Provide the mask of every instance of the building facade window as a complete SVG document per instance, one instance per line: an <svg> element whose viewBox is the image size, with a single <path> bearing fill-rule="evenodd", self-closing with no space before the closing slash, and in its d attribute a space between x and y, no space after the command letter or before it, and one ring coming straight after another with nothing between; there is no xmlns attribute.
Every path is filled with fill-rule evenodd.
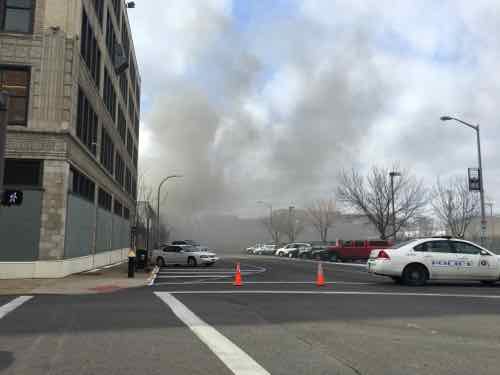
<svg viewBox="0 0 500 375"><path fill-rule="evenodd" d="M120 152L116 152L115 174L115 179L122 188L124 186L125 174L125 164L123 159L119 153Z"/></svg>
<svg viewBox="0 0 500 375"><path fill-rule="evenodd" d="M123 144L126 144L126 139L127 125L125 116L122 109L119 106L118 113L118 132L123 142Z"/></svg>
<svg viewBox="0 0 500 375"><path fill-rule="evenodd" d="M139 117L136 112L134 118L134 129L137 139L139 136Z"/></svg>
<svg viewBox="0 0 500 375"><path fill-rule="evenodd" d="M133 156L133 146L134 148L133 140L132 136L129 130L127 130L127 140L126 145L127 151L130 157L132 158Z"/></svg>
<svg viewBox="0 0 500 375"><path fill-rule="evenodd" d="M136 90L136 84L137 76L135 64L133 60L132 55L130 55L130 66L129 64L130 70L129 68L131 84L133 89Z"/></svg>
<svg viewBox="0 0 500 375"><path fill-rule="evenodd" d="M132 178L132 182L131 191L132 196L135 200L137 197L137 183L135 178Z"/></svg>
<svg viewBox="0 0 500 375"><path fill-rule="evenodd" d="M76 195L80 196L85 199L93 203L95 198L95 183L90 179L72 167L70 170L70 177L72 182L71 187L71 192Z"/></svg>
<svg viewBox="0 0 500 375"><path fill-rule="evenodd" d="M100 79L101 54L94 32L92 28L85 10L83 10L82 20L81 41L80 52L82 57L86 64L97 87L99 87Z"/></svg>
<svg viewBox="0 0 500 375"><path fill-rule="evenodd" d="M99 188L98 193L98 206L106 210L111 211L112 207L112 196L102 188Z"/></svg>
<svg viewBox="0 0 500 375"><path fill-rule="evenodd" d="M43 164L41 160L15 159L5 159L4 180L4 185L9 186L19 186L42 187L42 166Z"/></svg>
<svg viewBox="0 0 500 375"><path fill-rule="evenodd" d="M101 163L109 173L113 174L114 170L114 146L111 138L107 132L103 127L101 130L101 152L100 159Z"/></svg>
<svg viewBox="0 0 500 375"><path fill-rule="evenodd" d="M118 26L120 25L121 9L121 1L123 0L111 0L112 2L112 6L114 11Z"/></svg>
<svg viewBox="0 0 500 375"><path fill-rule="evenodd" d="M115 199L114 202L114 211L115 215L120 216L124 215L123 214L123 206L120 201L119 201Z"/></svg>
<svg viewBox="0 0 500 375"><path fill-rule="evenodd" d="M34 20L35 0L0 0L0 31L9 32L32 33Z"/></svg>
<svg viewBox="0 0 500 375"><path fill-rule="evenodd" d="M124 71L120 76L120 89L125 106L129 105L128 104L128 80L127 75Z"/></svg>
<svg viewBox="0 0 500 375"><path fill-rule="evenodd" d="M125 180L125 191L130 194L131 192L132 194L132 176L130 171L127 167L126 169Z"/></svg>
<svg viewBox="0 0 500 375"><path fill-rule="evenodd" d="M125 207L124 206L123 213L123 217L128 220L130 217L130 212L129 208Z"/></svg>
<svg viewBox="0 0 500 375"><path fill-rule="evenodd" d="M105 70L104 77L104 83L103 98L105 105L107 109L110 114L114 123L116 120L116 93L110 76L106 68Z"/></svg>
<svg viewBox="0 0 500 375"><path fill-rule="evenodd" d="M90 103L81 88L79 88L77 111L77 119L76 132L77 136L87 148L95 157L96 154L98 123L98 118Z"/></svg>
<svg viewBox="0 0 500 375"><path fill-rule="evenodd" d="M133 160L135 168L137 169L138 165L138 152L137 147L134 146L133 151Z"/></svg>
<svg viewBox="0 0 500 375"><path fill-rule="evenodd" d="M125 16L123 16L122 21L122 27L121 25L122 30L121 32L122 38L122 42L124 53L126 58L129 58L130 52L130 39L129 35L126 21Z"/></svg>
<svg viewBox="0 0 500 375"><path fill-rule="evenodd" d="M130 120L133 124L134 121L135 115L135 107L133 99L133 95L132 91L130 91L129 96L128 104L129 116Z"/></svg>
<svg viewBox="0 0 500 375"><path fill-rule="evenodd" d="M106 44L110 58L110 59L114 65L115 61L115 55L117 44L116 34L115 33L113 23L111 19L110 13L108 12L107 16L106 27Z"/></svg>
<svg viewBox="0 0 500 375"><path fill-rule="evenodd" d="M92 0L92 4L97 17L99 21L101 28L103 24L104 6L104 0Z"/></svg>
<svg viewBox="0 0 500 375"><path fill-rule="evenodd" d="M8 125L18 125L25 126L27 125L28 111L28 105L30 81L30 73L29 69L25 67L9 66L0 66L0 91L4 90L9 93Z"/></svg>

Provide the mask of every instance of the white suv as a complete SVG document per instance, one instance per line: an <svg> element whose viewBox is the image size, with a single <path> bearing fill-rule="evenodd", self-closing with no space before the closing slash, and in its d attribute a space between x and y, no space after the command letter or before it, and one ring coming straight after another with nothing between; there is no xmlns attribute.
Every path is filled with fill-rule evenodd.
<svg viewBox="0 0 500 375"><path fill-rule="evenodd" d="M289 258L297 257L304 253L305 252L309 251L312 249L310 244L306 243L290 243L285 246L278 249L275 253L275 255L283 257L291 257Z"/></svg>
<svg viewBox="0 0 500 375"><path fill-rule="evenodd" d="M374 274L388 276L397 282L402 282L408 285L423 285L429 280L473 280L480 281L486 284L492 284L500 279L500 265L499 256L471 242L447 237L429 238L412 240L396 245L389 249L372 250L368 263L368 272Z"/></svg>

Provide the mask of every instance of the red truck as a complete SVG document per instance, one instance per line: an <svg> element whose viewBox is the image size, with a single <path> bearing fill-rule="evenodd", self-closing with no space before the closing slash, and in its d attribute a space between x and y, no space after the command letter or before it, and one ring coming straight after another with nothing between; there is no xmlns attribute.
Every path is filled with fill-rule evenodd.
<svg viewBox="0 0 500 375"><path fill-rule="evenodd" d="M337 240L336 243L328 246L324 254L325 259L335 262L340 262L362 260L368 260L371 250L387 248L393 246L393 241L389 240Z"/></svg>

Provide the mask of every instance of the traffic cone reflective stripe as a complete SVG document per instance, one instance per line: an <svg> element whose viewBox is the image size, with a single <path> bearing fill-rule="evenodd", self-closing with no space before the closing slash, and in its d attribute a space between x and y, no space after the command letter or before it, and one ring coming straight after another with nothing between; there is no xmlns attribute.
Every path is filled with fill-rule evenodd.
<svg viewBox="0 0 500 375"><path fill-rule="evenodd" d="M243 286L242 279L240 268L240 264L238 262L236 266L236 271L234 283L235 286Z"/></svg>
<svg viewBox="0 0 500 375"><path fill-rule="evenodd" d="M323 272L322 263L318 263L317 276L316 281L316 285L319 287L325 285L325 281Z"/></svg>

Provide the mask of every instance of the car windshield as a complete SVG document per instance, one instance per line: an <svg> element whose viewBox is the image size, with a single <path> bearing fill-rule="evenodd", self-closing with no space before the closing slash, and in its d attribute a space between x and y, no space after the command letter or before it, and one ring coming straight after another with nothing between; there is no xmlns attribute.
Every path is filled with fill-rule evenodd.
<svg viewBox="0 0 500 375"><path fill-rule="evenodd" d="M182 246L182 250L186 252L196 252L200 250L196 247L192 246Z"/></svg>

